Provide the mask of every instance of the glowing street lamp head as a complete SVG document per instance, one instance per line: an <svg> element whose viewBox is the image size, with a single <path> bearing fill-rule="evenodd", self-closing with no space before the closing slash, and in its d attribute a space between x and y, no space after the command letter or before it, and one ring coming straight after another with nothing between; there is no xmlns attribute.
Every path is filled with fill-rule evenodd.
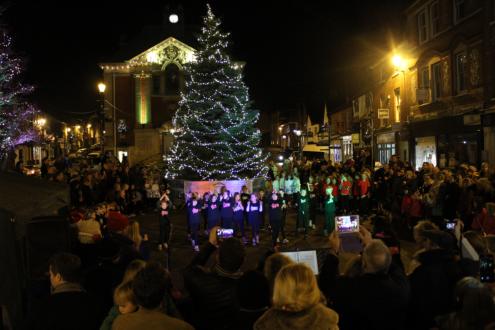
<svg viewBox="0 0 495 330"><path fill-rule="evenodd" d="M80 128L80 125L76 125L75 128L77 130L81 129Z"/></svg>
<svg viewBox="0 0 495 330"><path fill-rule="evenodd" d="M106 89L106 85L103 83L99 83L98 85L98 89L100 93L104 93Z"/></svg>
<svg viewBox="0 0 495 330"><path fill-rule="evenodd" d="M44 118L39 118L36 122L36 123L39 127L43 127L46 123L46 119Z"/></svg>
<svg viewBox="0 0 495 330"><path fill-rule="evenodd" d="M406 67L407 69L407 64L405 60L401 55L396 54L392 56L391 60L392 64L397 70L401 71L405 71Z"/></svg>
<svg viewBox="0 0 495 330"><path fill-rule="evenodd" d="M88 130L89 129L93 126L89 123L87 125Z"/></svg>

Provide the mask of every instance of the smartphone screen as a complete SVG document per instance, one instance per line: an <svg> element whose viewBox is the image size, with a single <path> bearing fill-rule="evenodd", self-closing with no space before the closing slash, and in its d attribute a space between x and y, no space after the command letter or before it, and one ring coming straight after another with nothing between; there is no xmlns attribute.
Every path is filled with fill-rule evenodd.
<svg viewBox="0 0 495 330"><path fill-rule="evenodd" d="M225 239L230 238L234 236L234 232L233 229L229 229L222 228L218 229L217 230L217 238L221 239Z"/></svg>
<svg viewBox="0 0 495 330"><path fill-rule="evenodd" d="M483 282L495 282L494 263L494 261L493 256L489 255L483 255L485 256L480 256L480 281Z"/></svg>
<svg viewBox="0 0 495 330"><path fill-rule="evenodd" d="M446 225L446 229L450 231L454 231L455 227L455 222L447 222Z"/></svg>
<svg viewBox="0 0 495 330"><path fill-rule="evenodd" d="M352 233L359 232L359 215L347 215L343 216L336 216L335 219L335 223L337 232L345 234L346 233Z"/></svg>

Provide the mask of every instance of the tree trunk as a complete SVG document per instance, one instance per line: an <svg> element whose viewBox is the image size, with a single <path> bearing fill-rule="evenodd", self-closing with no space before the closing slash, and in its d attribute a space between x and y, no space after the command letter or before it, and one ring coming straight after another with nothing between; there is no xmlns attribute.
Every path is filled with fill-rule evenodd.
<svg viewBox="0 0 495 330"><path fill-rule="evenodd" d="M0 171L4 171L3 172L10 170L13 170L15 166L15 153L13 150L6 155L4 157L0 158Z"/></svg>

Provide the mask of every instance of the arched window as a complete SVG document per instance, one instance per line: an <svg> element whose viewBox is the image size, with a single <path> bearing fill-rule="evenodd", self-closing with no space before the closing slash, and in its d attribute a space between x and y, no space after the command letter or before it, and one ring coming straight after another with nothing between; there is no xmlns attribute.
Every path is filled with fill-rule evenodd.
<svg viewBox="0 0 495 330"><path fill-rule="evenodd" d="M177 95L179 94L180 86L180 70L179 68L176 64L172 63L168 65L167 66L165 70L165 94L168 95Z"/></svg>

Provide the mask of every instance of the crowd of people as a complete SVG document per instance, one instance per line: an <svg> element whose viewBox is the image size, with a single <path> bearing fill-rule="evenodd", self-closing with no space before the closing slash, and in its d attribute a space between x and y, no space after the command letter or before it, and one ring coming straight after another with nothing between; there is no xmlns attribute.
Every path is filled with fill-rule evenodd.
<svg viewBox="0 0 495 330"><path fill-rule="evenodd" d="M245 185L239 192L219 191L200 195L195 192L186 193L186 213L175 221L186 221L188 228L188 238L195 253L188 265L179 271L181 287L176 287L167 266L151 257L151 250L169 250L173 199L160 178L141 168L132 168L106 158L96 167L79 168L76 174L69 167L64 169L74 208L70 213L77 243L73 253L56 254L49 262L51 294L33 304L26 326L32 329L350 329L495 329L495 315L493 259L495 252L495 201L494 178L486 162L479 169L463 163L454 169L440 169L426 162L418 171L394 155L387 164L375 163L373 168L360 158L340 164L331 164L323 160L271 162L267 179L261 188L250 192ZM282 252L293 235L306 239L314 235L322 235L328 238L327 248L320 254L318 275L305 264L297 264ZM347 253L344 240L335 229L335 215L360 214L361 222L357 236L360 247L359 253ZM131 219L141 212L156 212L160 230L157 238L141 234L138 222ZM255 269L245 269L246 250L250 245L258 247L262 239L270 239L272 248L265 252ZM412 258L404 258L401 243L404 239L418 246ZM289 212L296 216L295 226L288 228L286 220ZM232 237L219 236L221 229L232 229ZM492 263L491 274L486 274L486 264Z"/></svg>

